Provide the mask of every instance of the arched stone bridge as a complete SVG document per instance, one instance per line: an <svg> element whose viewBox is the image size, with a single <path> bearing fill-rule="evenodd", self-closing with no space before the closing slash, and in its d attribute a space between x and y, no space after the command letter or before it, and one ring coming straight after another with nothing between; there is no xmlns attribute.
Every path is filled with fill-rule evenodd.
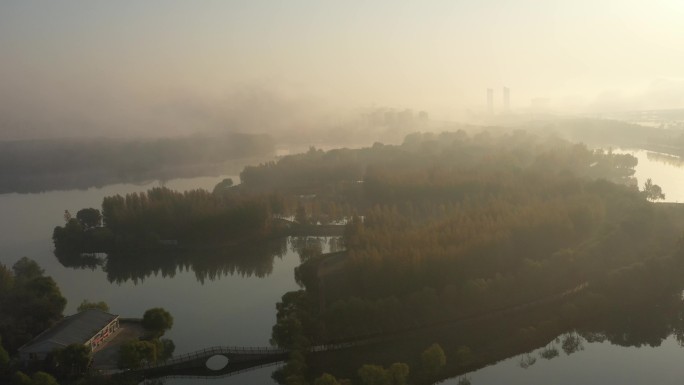
<svg viewBox="0 0 684 385"><path fill-rule="evenodd" d="M205 377L224 376L253 368L275 363L281 361L286 360L289 354L288 350L273 348L249 347L225 347L217 346L173 357L166 361L160 361L155 364L145 365L134 372L147 378L152 378L168 376L198 376ZM221 368L209 368L207 364L210 358L220 356L227 358L227 363Z"/></svg>
<svg viewBox="0 0 684 385"><path fill-rule="evenodd" d="M227 347L217 346L173 357L168 360L146 365L138 369L125 371L119 373L125 376L140 378L178 377L224 377L265 366L269 366L288 359L290 351L285 349L261 347ZM343 349L369 341L348 342L315 346L308 349L311 353ZM221 356L227 359L225 366L218 368L208 366L209 360L217 356Z"/></svg>

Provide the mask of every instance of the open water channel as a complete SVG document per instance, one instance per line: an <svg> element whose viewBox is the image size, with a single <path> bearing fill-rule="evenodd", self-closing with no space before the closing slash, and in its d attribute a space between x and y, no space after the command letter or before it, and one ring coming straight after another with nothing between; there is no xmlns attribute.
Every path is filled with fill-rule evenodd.
<svg viewBox="0 0 684 385"><path fill-rule="evenodd" d="M126 317L141 317L145 310L154 307L164 307L174 316L174 327L164 336L173 340L176 346L176 353L184 353L217 345L238 346L269 346L271 328L275 322L275 304L284 293L297 288L294 278L294 268L301 262L289 239L283 241L283 252L261 257L250 263L246 260L241 263L200 267L189 265L151 269L144 266L130 266L130 270L120 267L116 269L99 266L92 268L65 268L54 255L51 234L55 226L63 224L64 209L74 213L81 208L90 207L100 208L103 196L142 191L159 185L156 181L142 184L119 184L85 190L56 191L30 194L0 194L0 262L11 267L22 255L36 260L57 283L68 303L64 314L73 314L82 300L105 301L113 313ZM183 190L199 188L211 189L225 177L240 180L237 176L223 176L170 180L164 184L171 189ZM274 368L269 367L219 380L223 384L265 384L274 383L270 376ZM170 379L167 384L205 383L203 380ZM323 251L327 250L330 242L323 238Z"/></svg>

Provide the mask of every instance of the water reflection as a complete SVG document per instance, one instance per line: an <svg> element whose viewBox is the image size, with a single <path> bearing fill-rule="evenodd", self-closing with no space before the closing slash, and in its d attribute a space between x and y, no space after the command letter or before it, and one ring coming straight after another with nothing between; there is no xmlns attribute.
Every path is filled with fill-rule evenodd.
<svg viewBox="0 0 684 385"><path fill-rule="evenodd" d="M296 253L300 256L300 261L304 262L310 258L321 254L325 245L327 247L328 252L333 253L344 250L342 239L341 237L329 237L323 238L315 236L294 236L290 238L290 244L292 252Z"/></svg>
<svg viewBox="0 0 684 385"><path fill-rule="evenodd" d="M684 160L677 156L661 153L648 151L646 154L648 160L661 163L668 165L673 166L680 168L684 167Z"/></svg>
<svg viewBox="0 0 684 385"><path fill-rule="evenodd" d="M82 253L84 254L65 252L59 252L55 250L54 253L60 263L65 267L77 269L84 269L95 270L103 265L106 257L106 253L94 253L90 254Z"/></svg>
<svg viewBox="0 0 684 385"><path fill-rule="evenodd" d="M443 383L454 385L463 383L482 384L536 384L557 383L559 373L564 373L570 380L563 383L587 383L582 381L573 381L574 371L589 370L595 375L610 376L620 370L601 366L601 359L617 360L616 357L638 351L643 355L643 365L660 365L665 356L672 357L671 342L684 347L684 306L680 288L672 288L668 293L655 293L640 304L614 302L607 306L595 309L583 307L586 314L571 318L567 316L568 303L559 303L510 314L505 317L483 317L403 333L395 337L389 337L376 344L310 357L310 367L319 372L329 372L339 378L353 378L360 366L369 363L388 365L393 362L403 362L417 370L421 367L420 352L433 343L438 343L446 352L447 362L442 374ZM684 360L684 350L680 350L674 357ZM573 301L581 302L588 299L578 296ZM579 362L585 367L569 369ZM597 358L597 346L603 351ZM637 366L629 370L639 370Z"/></svg>
<svg viewBox="0 0 684 385"><path fill-rule="evenodd" d="M540 357L546 360L550 360L555 358L559 356L559 350L554 345L548 346L548 345L540 351L539 354Z"/></svg>
<svg viewBox="0 0 684 385"><path fill-rule="evenodd" d="M282 258L289 248L304 260L311 256L321 254L323 250L338 251L342 245L338 238L324 237L284 237L276 239L235 247L228 246L203 248L199 247L186 250L172 248L161 251L133 251L110 253L86 254L55 252L57 259L64 267L95 270L101 268L105 271L109 282L120 284L130 281L137 284L152 276L167 278L172 278L183 271L193 271L198 282L204 284L207 280L212 281L228 276L253 277L264 278L272 273L275 258Z"/></svg>
<svg viewBox="0 0 684 385"><path fill-rule="evenodd" d="M663 363L674 360L679 362L684 356L684 305L679 290L673 289L670 295L636 306L618 306L603 311L598 315L556 335L530 350L524 340L511 340L512 344L504 350L519 353L502 357L492 356L478 363L479 370L458 369L458 364L450 365L448 377L442 384L460 384L464 377L472 384L504 383L515 384L553 383L585 383L601 376L606 384L620 384L609 377L625 377L634 379L634 383L641 383L636 379L646 370L675 370L681 367ZM527 340L543 340L547 332L540 328L532 335L528 335ZM547 324L553 317L549 311L548 320L528 319L540 325ZM482 345L494 345L490 337L480 335ZM636 359L639 365L628 365L624 361ZM558 382L558 373L567 373L562 382ZM668 382L670 375L662 375L663 383L680 383ZM611 367L614 363L619 369ZM677 346L680 351L673 351Z"/></svg>

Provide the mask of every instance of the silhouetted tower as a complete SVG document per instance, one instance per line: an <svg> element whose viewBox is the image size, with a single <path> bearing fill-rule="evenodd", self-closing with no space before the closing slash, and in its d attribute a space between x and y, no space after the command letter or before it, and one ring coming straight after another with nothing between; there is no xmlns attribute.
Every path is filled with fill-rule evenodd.
<svg viewBox="0 0 684 385"><path fill-rule="evenodd" d="M493 101L493 89L489 88L487 90L487 110L489 114L493 114L494 110Z"/></svg>
<svg viewBox="0 0 684 385"><path fill-rule="evenodd" d="M505 112L510 110L510 90L508 87L504 87L503 90L503 102Z"/></svg>

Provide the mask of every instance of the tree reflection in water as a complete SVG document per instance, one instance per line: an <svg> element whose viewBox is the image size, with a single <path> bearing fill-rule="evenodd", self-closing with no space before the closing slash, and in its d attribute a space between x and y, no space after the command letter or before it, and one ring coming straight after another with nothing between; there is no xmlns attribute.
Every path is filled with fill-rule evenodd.
<svg viewBox="0 0 684 385"><path fill-rule="evenodd" d="M537 362L537 360L534 356L529 353L522 355L520 359L519 366L524 369L526 369L533 365Z"/></svg>
<svg viewBox="0 0 684 385"><path fill-rule="evenodd" d="M561 345L564 352L568 355L575 353L579 351L584 350L584 345L583 347L582 339L579 335L574 332L565 334L561 339L562 343Z"/></svg>
<svg viewBox="0 0 684 385"><path fill-rule="evenodd" d="M86 254L54 252L58 260L64 267L94 270L101 267L107 274L109 282L120 284L129 281L138 284L152 275L172 278L178 273L184 271L193 271L198 281L203 284L206 280L213 281L225 276L257 277L262 278L272 274L275 257L281 258L288 252L288 237L236 247L225 246L187 249L187 250L173 248L153 251L133 251L110 253ZM312 237L294 237L289 240L290 248L304 259L310 254L320 255L326 244L331 250L337 249L340 242L334 238Z"/></svg>
<svg viewBox="0 0 684 385"><path fill-rule="evenodd" d="M539 352L539 356L544 359L549 360L550 360L559 356L559 352L557 348L556 347L551 345L546 347Z"/></svg>

